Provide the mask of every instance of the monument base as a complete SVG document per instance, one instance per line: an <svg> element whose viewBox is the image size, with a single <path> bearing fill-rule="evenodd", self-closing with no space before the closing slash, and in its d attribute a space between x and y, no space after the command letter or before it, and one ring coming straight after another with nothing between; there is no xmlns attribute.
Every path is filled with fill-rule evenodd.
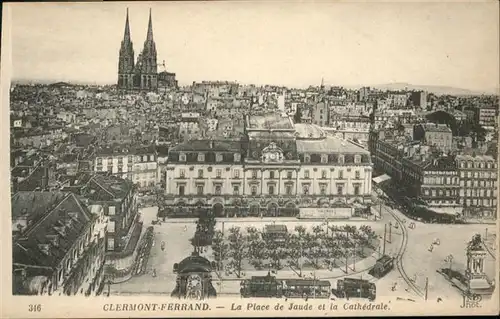
<svg viewBox="0 0 500 319"><path fill-rule="evenodd" d="M482 295L487 295L492 294L494 290L494 286L485 278L478 278L476 279L471 279L468 284L470 293L472 293Z"/></svg>

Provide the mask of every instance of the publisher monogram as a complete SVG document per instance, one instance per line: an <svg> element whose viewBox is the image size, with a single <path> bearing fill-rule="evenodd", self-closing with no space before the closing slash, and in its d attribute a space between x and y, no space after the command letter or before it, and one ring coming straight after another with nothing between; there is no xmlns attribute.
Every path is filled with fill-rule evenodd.
<svg viewBox="0 0 500 319"><path fill-rule="evenodd" d="M463 303L461 306L461 308L481 308L482 295L475 294L465 295L464 293L463 298Z"/></svg>

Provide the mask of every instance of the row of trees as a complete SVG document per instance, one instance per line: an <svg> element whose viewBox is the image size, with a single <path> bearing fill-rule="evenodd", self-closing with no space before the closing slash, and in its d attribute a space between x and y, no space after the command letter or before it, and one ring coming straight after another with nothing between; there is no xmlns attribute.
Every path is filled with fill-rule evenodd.
<svg viewBox="0 0 500 319"><path fill-rule="evenodd" d="M367 256L367 250L375 250L374 242L377 236L370 226L364 225L358 228L354 226L345 226L341 227L333 226L326 228L322 226L315 226L310 233L302 226L295 227L294 232L286 234L279 240L272 236L262 236L262 232L254 227L247 227L244 234L240 227L233 227L228 230L227 236L219 231L215 232L212 242L212 251L219 270L225 269L230 273L234 273L239 279L244 268L243 262L246 261L257 270L267 269L275 271L289 267L301 277L303 268L311 268L315 269L326 268L332 270L340 266L341 259L346 266L349 258L362 258Z"/></svg>

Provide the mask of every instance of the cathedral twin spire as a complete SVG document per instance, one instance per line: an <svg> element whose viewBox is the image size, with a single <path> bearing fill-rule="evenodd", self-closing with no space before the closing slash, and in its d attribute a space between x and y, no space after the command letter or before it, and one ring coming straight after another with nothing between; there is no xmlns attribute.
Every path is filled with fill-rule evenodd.
<svg viewBox="0 0 500 319"><path fill-rule="evenodd" d="M141 78L140 82L141 82L140 86L143 87L145 82L147 87L150 87L149 83L156 83L157 67L157 55L155 43L153 37L152 14L150 8L147 34L143 49L139 54L137 62L135 64L133 45L131 38L129 15L128 7L127 9L124 34L120 49L119 58L119 83L127 84L129 87L129 75L136 74ZM139 80L133 80L134 88ZM120 76L123 80L120 81ZM148 77L143 77L147 75Z"/></svg>

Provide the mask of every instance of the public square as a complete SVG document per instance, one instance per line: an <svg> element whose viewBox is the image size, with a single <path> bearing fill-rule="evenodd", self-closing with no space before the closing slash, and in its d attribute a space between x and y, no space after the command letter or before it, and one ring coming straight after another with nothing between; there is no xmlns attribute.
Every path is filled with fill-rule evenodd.
<svg viewBox="0 0 500 319"><path fill-rule="evenodd" d="M391 223L391 235L387 232L386 254L394 257L401 256L401 266L406 275L406 279L396 267L384 277L378 280L368 274L368 270L374 265L380 253L376 252L363 259L349 262L347 275L344 267L331 269L321 269L303 272L303 277L329 280L334 287L336 280L345 277L367 279L377 284L377 295L398 298L405 300L416 300L424 296L426 277L428 281L427 297L429 301L440 299L447 300L461 298L461 292L455 288L440 274L436 270L449 267L449 255L453 256L451 263L452 268L464 272L466 260L466 246L474 234L480 233L485 237L487 225L476 224L464 225L448 225L416 223L414 229L407 227L410 222L402 213L383 206L381 221L345 221L329 222L330 226L334 224L339 227L346 225L356 226L369 225L379 237L382 248L384 225ZM175 286L176 276L173 270L173 266L192 253L193 249L189 239L193 237L196 228L195 219L173 219L154 226L155 240L145 274L111 286L111 294L116 295L143 294L155 294L170 295ZM291 230L300 225L309 230L318 225L326 226L325 222L313 221L299 221L295 219L261 219L242 218L234 219L222 218L217 220L215 229L226 232L232 227L239 227L243 230L250 226L261 230L268 224L285 225ZM222 271L214 274L214 285L219 296L239 296L239 291L241 278L237 278L235 274L226 274ZM148 225L156 218L156 208L150 207L141 210L142 220ZM286 267L274 273L277 278L299 278L296 272ZM495 260L489 253L485 263L485 270L490 279L494 277ZM248 269L243 271L243 278L267 274L267 270L254 270ZM214 258L211 248L207 247L201 254L212 262ZM401 226L405 227L407 238L407 244L403 246L403 230ZM435 239L439 239L440 244L433 247L432 252L428 250ZM496 235L491 226L487 233L490 239ZM420 293L415 292L407 281L413 281ZM166 243L164 252L160 246L162 241ZM399 225L397 219L406 221ZM151 274L156 269L156 278ZM393 227L397 224L398 228Z"/></svg>

